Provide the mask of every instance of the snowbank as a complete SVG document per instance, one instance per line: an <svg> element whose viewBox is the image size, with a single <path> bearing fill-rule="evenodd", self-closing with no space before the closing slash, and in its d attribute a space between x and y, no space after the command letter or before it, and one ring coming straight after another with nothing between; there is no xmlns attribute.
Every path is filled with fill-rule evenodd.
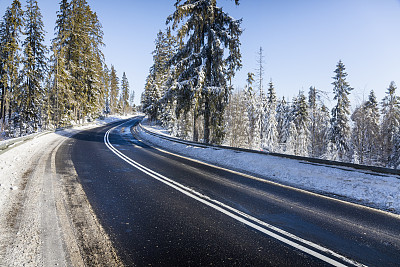
<svg viewBox="0 0 400 267"><path fill-rule="evenodd" d="M157 146L170 151L209 163L239 171L252 174L265 179L307 190L365 205L394 213L400 214L400 176L392 175L381 174L344 167L311 164L306 162L266 155L222 149L193 147L193 146L172 142L149 134L142 130L139 130L141 137ZM166 131L158 127L154 127L146 123L142 126L165 136Z"/></svg>
<svg viewBox="0 0 400 267"><path fill-rule="evenodd" d="M3 210L3 205L11 196L15 195L15 193L19 189L22 176L27 170L26 168L37 153L43 149L45 149L48 144L58 138L58 136L70 136L81 130L99 126L112 122L128 118L132 116L111 116L101 120L97 120L89 124L59 131L57 133L50 133L46 135L36 135L26 143L22 141L15 144L13 148L2 154L0 154L0 214ZM14 142L10 139L2 142Z"/></svg>

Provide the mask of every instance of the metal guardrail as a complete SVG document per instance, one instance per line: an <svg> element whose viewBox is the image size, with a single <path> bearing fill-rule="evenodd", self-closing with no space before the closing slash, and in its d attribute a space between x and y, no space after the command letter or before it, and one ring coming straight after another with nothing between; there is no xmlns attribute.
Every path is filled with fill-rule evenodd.
<svg viewBox="0 0 400 267"><path fill-rule="evenodd" d="M262 151L219 145L207 144L196 142L183 140L178 138L168 136L156 133L147 129L140 124L139 123L139 127L147 133L154 136L170 141L193 146L197 147L219 149L226 149L241 152L247 152L257 154L269 155L278 157L291 159L298 160L305 164L316 164L328 166L333 168L337 168L342 169L348 171L352 171L352 170L341 168L339 167L344 167L367 171L371 171L376 173L398 175L400 176L400 170L381 167L372 166L350 163L322 159L300 156ZM370 174L368 172L363 173Z"/></svg>

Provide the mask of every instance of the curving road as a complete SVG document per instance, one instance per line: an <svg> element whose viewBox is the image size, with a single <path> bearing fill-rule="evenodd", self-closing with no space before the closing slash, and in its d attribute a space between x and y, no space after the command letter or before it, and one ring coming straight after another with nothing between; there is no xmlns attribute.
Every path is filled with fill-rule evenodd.
<svg viewBox="0 0 400 267"><path fill-rule="evenodd" d="M321 196L205 164L159 150L139 140L133 128L139 121L140 117L117 124L113 124L79 133L63 144L57 157L70 156L84 190L100 221L112 240L120 257L126 265L185 266L215 265L220 266L244 265L257 266L318 266L323 265L368 266L398 266L400 259L400 220L398 216Z"/></svg>

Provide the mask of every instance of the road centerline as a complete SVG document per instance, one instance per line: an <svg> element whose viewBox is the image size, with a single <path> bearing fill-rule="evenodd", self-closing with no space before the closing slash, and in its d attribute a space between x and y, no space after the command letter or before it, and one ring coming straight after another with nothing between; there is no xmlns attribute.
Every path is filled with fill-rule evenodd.
<svg viewBox="0 0 400 267"><path fill-rule="evenodd" d="M113 153L126 162L137 169L155 179L184 194L244 224L275 239L315 257L327 263L337 266L347 266L341 262L356 266L364 266L364 265L349 259L333 251L314 243L303 239L285 231L260 220L252 216L211 198L166 177L144 166L130 158L115 148L111 143L109 139L109 136L112 130L131 121L128 121L109 129L104 136L104 143Z"/></svg>

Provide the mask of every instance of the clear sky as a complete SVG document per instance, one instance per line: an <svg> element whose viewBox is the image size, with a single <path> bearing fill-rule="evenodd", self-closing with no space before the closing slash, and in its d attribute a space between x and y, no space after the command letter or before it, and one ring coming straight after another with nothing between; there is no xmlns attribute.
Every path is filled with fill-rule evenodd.
<svg viewBox="0 0 400 267"><path fill-rule="evenodd" d="M291 99L301 90L307 91L311 85L332 95L332 79L337 62L341 59L345 64L350 85L355 88L351 96L353 107L367 97L370 90L374 89L379 101L383 98L387 87L392 80L400 87L400 0L241 0L241 4L237 7L232 0L220 0L216 3L236 19L243 18L242 28L244 32L241 38L243 68L237 74L233 84L239 87L244 87L247 72L255 72L257 55L260 46L264 49L265 85L272 79L279 97L285 96ZM136 93L135 102L139 103L141 93L152 62L151 53L154 49L154 40L158 31L166 28L165 20L174 10L174 0L88 0L91 7L98 15L103 26L105 47L104 51L108 65L114 65L120 78L125 71L131 87ZM59 0L38 0L44 19L48 39L53 38L56 15L59 5ZM13 0L0 0L0 15L3 16L6 8ZM24 6L26 1L21 0Z"/></svg>

